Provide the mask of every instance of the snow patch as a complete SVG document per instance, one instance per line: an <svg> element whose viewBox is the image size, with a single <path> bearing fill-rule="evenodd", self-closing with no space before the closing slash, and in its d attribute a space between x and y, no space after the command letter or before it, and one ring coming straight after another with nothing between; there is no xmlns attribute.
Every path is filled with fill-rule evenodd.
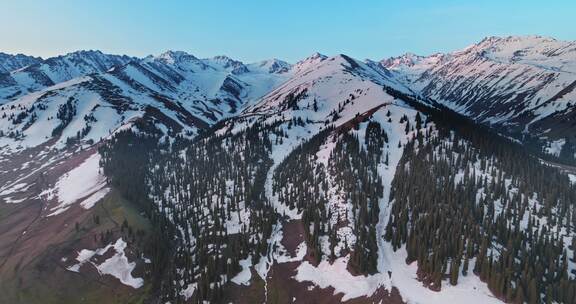
<svg viewBox="0 0 576 304"><path fill-rule="evenodd" d="M251 277L251 272L250 268L252 265L251 260L252 260L251 256L246 257L248 258L239 261L239 263L242 267L242 268L241 272L237 274L234 278L231 279L231 281L239 285L249 285L249 284Z"/></svg>
<svg viewBox="0 0 576 304"><path fill-rule="evenodd" d="M124 252L125 246L126 248L126 243L119 239L115 246L117 253L112 257L103 262L102 264L96 267L100 274L108 274L113 276L120 280L124 285L130 286L136 289L141 287L144 282L142 278L134 278L131 274L137 263L133 262L129 262ZM123 247L118 248L118 242L122 242L119 244Z"/></svg>
<svg viewBox="0 0 576 304"><path fill-rule="evenodd" d="M196 289L197 285L196 283L192 283L188 285L187 288L181 291L180 294L181 295L187 300L192 297Z"/></svg>
<svg viewBox="0 0 576 304"><path fill-rule="evenodd" d="M31 185L29 185L25 183L19 183L17 184L12 186L0 192L0 196L12 194L18 192L26 191Z"/></svg>
<svg viewBox="0 0 576 304"><path fill-rule="evenodd" d="M246 208L244 202L240 202L238 210L230 215L230 219L226 221L226 227L228 235L237 234L239 233L250 224L250 209Z"/></svg>
<svg viewBox="0 0 576 304"><path fill-rule="evenodd" d="M568 174L568 178L569 177L571 183L576 185L576 175L574 174Z"/></svg>
<svg viewBox="0 0 576 304"><path fill-rule="evenodd" d="M336 259L332 265L327 261L323 261L316 267L312 266L309 262L305 261L297 268L297 273L294 278L300 282L308 281L321 288L333 287L335 289L334 294L343 293L342 301L346 301L354 298L372 295L383 283L383 274L378 274L370 276L353 276L347 269L349 254L348 256Z"/></svg>
<svg viewBox="0 0 576 304"><path fill-rule="evenodd" d="M452 286L444 279L440 292L433 291L424 286L417 278L417 263L414 262L409 265L405 263L407 255L405 248L403 247L394 252L391 245L387 243L385 248L389 264L391 273L392 284L399 289L403 299L409 303L443 304L450 303L486 304L503 302L493 296L488 288L486 283L482 282L476 275L470 273L466 276L459 276L458 283L456 286ZM471 261L471 270L474 266L474 261Z"/></svg>
<svg viewBox="0 0 576 304"><path fill-rule="evenodd" d="M76 258L78 263L68 267L67 270L75 272L79 272L81 267L88 262L95 267L100 275L108 274L120 280L122 284L138 289L143 286L144 280L141 278L134 278L131 274L137 264L129 261L125 254L125 250L128 244L120 237L114 244L110 244L103 248L92 250L84 249L79 252ZM113 249L116 253L111 257L107 259L99 265L91 260L96 256L102 256L111 249Z"/></svg>
<svg viewBox="0 0 576 304"><path fill-rule="evenodd" d="M106 187L94 193L90 196L81 202L80 204L84 209L88 209L92 208L95 204L103 198L109 193L110 189Z"/></svg>
<svg viewBox="0 0 576 304"><path fill-rule="evenodd" d="M564 139L560 139L555 141L550 142L548 146L545 148L545 152L548 154L549 154L553 155L557 157L560 156L560 151L561 153L562 148L566 142L566 140Z"/></svg>
<svg viewBox="0 0 576 304"><path fill-rule="evenodd" d="M68 209L73 204L83 198L87 198L79 204L84 208L88 209L94 206L96 202L105 196L109 192L110 188L105 188L106 184L106 178L101 172L99 164L101 156L96 152L78 166L59 178L55 186L55 191L58 198L58 205L49 210L53 212L49 216L57 215L62 213Z"/></svg>

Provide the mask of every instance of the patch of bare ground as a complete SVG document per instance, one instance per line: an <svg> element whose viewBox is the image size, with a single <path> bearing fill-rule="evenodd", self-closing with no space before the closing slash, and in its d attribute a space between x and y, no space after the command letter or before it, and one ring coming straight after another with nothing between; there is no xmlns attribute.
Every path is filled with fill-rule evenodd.
<svg viewBox="0 0 576 304"><path fill-rule="evenodd" d="M64 161L57 162L51 166L33 173L18 182L35 185L24 192L18 193L18 197L24 197L24 202L11 204L0 203L2 210L8 214L0 223L0 250L2 254L0 258L0 275L10 274L5 270L14 267L26 266L32 259L42 253L51 245L62 243L75 231L75 222L82 222L90 213L78 206L73 206L63 213L57 216L47 216L50 212L49 207L57 198L48 201L39 196L42 190L52 187L60 176L82 163L86 158L96 152L93 148L72 155Z"/></svg>
<svg viewBox="0 0 576 304"><path fill-rule="evenodd" d="M309 282L299 282L294 278L297 273L297 269L301 261L296 262L280 263L275 262L268 273L267 281L267 302L264 292L264 283L255 271L252 271L252 280L250 286L241 286L231 283L222 302L227 303L231 302L239 304L261 303L280 304L289 303L318 304L341 303L359 304L370 303L395 304L404 303L397 289L393 287L392 292L388 292L385 288L379 288L372 296L355 298L342 302L343 294L334 294L334 288L321 288ZM297 246L305 240L304 226L301 220L293 220L283 223L283 238L281 242L291 256L296 256ZM312 263L313 257L310 250L303 259Z"/></svg>
<svg viewBox="0 0 576 304"><path fill-rule="evenodd" d="M121 284L117 279L107 275L102 277L94 267L83 266L79 273L70 271L65 268L73 264L78 252L82 249L102 248L101 234L107 231L110 239L116 240L120 235L119 214L114 219L101 201L88 211L76 204L64 212L55 216L46 216L51 213L50 208L56 205L57 198L49 199L40 193L44 190L52 188L60 176L76 167L90 156L97 152L97 147L65 153L53 151L43 146L15 154L9 158L4 157L0 163L0 170L5 173L0 174L0 187L23 183L31 186L20 191L0 196L0 283L0 303L125 303L137 298L144 288L137 290ZM130 245L126 251L131 262L138 257L131 251ZM6 196L13 200L23 200L18 203L6 203ZM143 272L142 267L137 267L139 274Z"/></svg>

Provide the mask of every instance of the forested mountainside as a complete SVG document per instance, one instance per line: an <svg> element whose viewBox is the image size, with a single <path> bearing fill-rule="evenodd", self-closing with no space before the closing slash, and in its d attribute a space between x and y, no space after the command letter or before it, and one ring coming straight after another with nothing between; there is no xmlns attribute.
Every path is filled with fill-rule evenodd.
<svg viewBox="0 0 576 304"><path fill-rule="evenodd" d="M449 294L460 280L469 279L486 282L485 298L491 293L498 299L515 303L549 301L569 303L576 293L574 252L576 213L573 203L576 193L567 175L541 163L515 143L483 128L447 109L438 110L421 105L412 97L388 87L379 89L392 100L343 120L338 116L348 108L360 109L364 105L353 93L334 110L328 111L315 95L312 87L302 96L287 94L284 99L272 98L279 111L270 115L248 116L227 121L193 142L176 140L164 153L154 153L144 174L152 206L158 207L163 223L172 227L176 255L169 259L173 269L165 300L225 301L237 292L233 286L247 284L255 294L255 280L264 280L264 290L258 290L260 298L281 302L301 294L296 288L279 297L274 276L287 276L273 269L286 269L295 280L333 287L342 300L368 299L379 292L382 299L393 302L392 287L400 288L400 295L418 301L387 262L397 260L400 251L407 251L403 263L417 262L418 287ZM130 168L113 160L131 157L127 153L111 154L108 150L123 146L111 141L104 150L104 168ZM360 292L346 288L346 280L328 279L342 271L366 285ZM133 182L133 173L117 173L119 186ZM313 121L311 115L328 112L328 120ZM300 231L300 240L292 241L294 230ZM344 67L350 68L346 59L336 57ZM285 158L278 158L278 147L283 147ZM461 300L475 295L456 294ZM305 132L318 127L316 135ZM250 266L260 277L250 275Z"/></svg>
<svg viewBox="0 0 576 304"><path fill-rule="evenodd" d="M576 235L574 231L576 216L574 205L576 192L568 177L553 168L546 166L515 143L497 136L456 115L447 115L433 111L438 132L430 138L421 135L407 145L393 181L391 198L394 202L385 236L394 248L406 248L408 262L417 261L420 270L419 277L432 288L441 289L443 278L449 278L449 284L457 285L459 277L473 273L479 276L496 296L508 302L521 303L557 302L570 304L576 296L575 278L576 274Z"/></svg>
<svg viewBox="0 0 576 304"><path fill-rule="evenodd" d="M502 131L504 126L522 126L513 116L490 125L472 110L454 105L473 101L437 96L417 86L440 63L461 53L414 59L409 56L384 62L360 61L345 55L328 57L317 53L293 65L275 59L248 65L224 56L201 60L185 52L171 52L129 61L8 99L0 108L0 283L0 302L21 303L102 303L450 303L574 303L576 292L576 170L570 164L568 138L563 144L551 132L541 133L540 144ZM524 47L511 67L519 63L551 66L558 62L537 56L543 50ZM556 65L556 74L572 67L570 62ZM479 44L498 45L494 37ZM545 141L547 150L532 149Z"/></svg>
<svg viewBox="0 0 576 304"><path fill-rule="evenodd" d="M151 260L166 261L171 269L163 281L166 301L226 301L236 285L253 284L255 280L270 280L269 268L295 262L294 279L319 284L340 272L327 266L343 263L343 269L370 286L356 297L340 282L327 283L347 299L372 296L380 288L395 286L395 271L383 262L406 250L404 263L418 262L417 274L422 286L441 293L470 276L486 283L488 289L499 299L513 303L571 302L576 293L576 262L574 254L576 211L573 204L576 192L568 177L557 170L542 164L514 143L474 124L455 113L446 114L422 107L411 117L394 107L386 107L337 127L330 124L321 132L297 146L266 176L273 163L269 157L274 147L290 140L290 131L311 124L297 118L264 126L257 122L238 134L212 135L188 144L185 140L157 148L168 152L150 154L148 166L134 165L130 153L121 153L128 143L142 142L141 136L128 131L102 148L105 173L112 175L112 184L131 193L135 176L143 176L149 186L136 192L140 201L149 201L159 225L166 225L165 244L170 244L176 254L167 256L164 250L155 250ZM301 242L294 247L283 232L290 225L300 225ZM406 139L392 142L388 135L391 125L397 125ZM273 290L278 285L265 286L263 297L284 302ZM390 203L381 204L385 192L390 194ZM393 176L389 173L391 162L398 164ZM252 265L261 278L254 278L250 272ZM285 292L290 297L298 295L295 290ZM392 302L393 297L387 293L382 298ZM398 150L404 150L400 160L396 159ZM411 291L400 289L401 296Z"/></svg>

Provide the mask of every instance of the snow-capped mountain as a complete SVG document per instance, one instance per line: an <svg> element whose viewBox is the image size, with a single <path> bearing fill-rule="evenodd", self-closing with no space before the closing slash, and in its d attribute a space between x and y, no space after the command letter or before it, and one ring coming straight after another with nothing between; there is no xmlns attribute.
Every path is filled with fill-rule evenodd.
<svg viewBox="0 0 576 304"><path fill-rule="evenodd" d="M396 77L414 91L424 97L431 98L480 122L501 127L506 132L512 134L525 133L534 137L545 136L553 140L571 135L575 131L569 122L576 114L573 100L576 99L576 43L560 41L550 38L538 36L511 36L506 38L489 37L460 51L447 54L437 54L426 57L409 54L399 57L382 60L381 65L394 73Z"/></svg>
<svg viewBox="0 0 576 304"><path fill-rule="evenodd" d="M292 77L277 88L262 98L260 102L246 109L242 114L248 114L279 111L279 109L288 110L298 109L302 107L301 100L305 102L305 109L311 109L315 103L316 108L328 110L327 114L322 112L322 120L329 119L332 111L340 104L340 113L344 108L349 109L351 115L356 113L354 108L346 105L351 102L352 95L358 95L353 98L365 98L367 103L376 105L380 102L378 96L383 90L381 86L385 85L401 89L405 88L388 74L382 68L362 62L342 54L330 57L316 53L295 64L292 68ZM368 105L360 103L358 111L367 110ZM321 117L315 117L315 121Z"/></svg>
<svg viewBox="0 0 576 304"><path fill-rule="evenodd" d="M136 300L181 303L436 303L569 302L576 294L576 207L576 168L544 162L501 134L504 127L534 131L547 121L555 128L537 133L554 139L571 129L574 120L562 121L573 101L574 45L542 37L488 38L462 51L425 57L411 54L381 61L361 61L346 55L328 56L316 53L292 65L276 58L248 64L225 56L201 58L179 50L140 58L122 56L109 58L98 52L79 52L46 60L8 73L10 79L50 79L45 82L22 82L7 89L30 85L0 106L0 280L0 302L51 296L54 288L73 285L71 299L88 294L109 295L111 286L119 303ZM551 141L549 151L559 151L566 142ZM497 132L479 126L478 122L498 126ZM550 106L565 110L545 112Z"/></svg>
<svg viewBox="0 0 576 304"><path fill-rule="evenodd" d="M398 282L407 282L399 267L392 278L386 273L393 270L389 261L402 260L401 256L393 253L382 240L382 229L369 241L362 237L364 227L358 225L366 211L356 211L355 202L350 200L349 193L340 183L343 171L333 170L334 162L344 141L339 135L350 132L359 138L369 137L368 120L382 127L388 137L381 169L373 168L373 173L380 172L386 176L382 181L386 190L382 196L388 196L395 167L402 154L403 145L415 134L404 131L407 124L417 125L417 111L400 99L388 94L386 88L403 87L378 67L364 63L345 55L329 56L314 54L293 66L290 78L255 103L218 126L206 143L220 138L262 140L270 144L268 160L256 162L261 166L268 165L255 186L263 190L264 198L279 218L268 238L270 248L266 256L242 260L243 271L231 280L236 284L254 287L250 268L256 270L257 278L265 281L264 298L271 296L271 290L285 284L290 286L289 295L302 299L300 294L310 286L334 288L334 294L311 294L309 300L333 302L352 300L382 299L375 295ZM225 198L220 208L232 210L231 220L223 222L205 217L206 223L218 223L211 230L223 229L242 238L250 228L256 227L264 220L257 218L262 210L246 205L235 211L233 202ZM176 210L187 210L174 215L174 222L181 222L180 214L185 214L194 205L180 199L187 190L179 187L157 187L151 195L159 205L164 201L172 202L166 208ZM370 241L372 254L380 250L381 258L370 271L353 265L351 252L360 246L365 246ZM303 233L313 210L322 210L332 218L323 219L322 232L314 230L321 243L316 249ZM304 204L288 200L282 194L294 187L305 186L311 194L313 188L322 182L321 199L310 197L310 201ZM180 283L172 287L186 300L199 298L197 280L182 275ZM190 149L176 153L180 158L158 166L154 171L155 176L178 174L170 165L189 160ZM409 294L410 290L426 294L431 292L412 279L402 286L402 295ZM376 233L376 226L385 224L378 219L385 218L386 209L382 208L379 215L374 208L370 233ZM196 243L212 243L214 238L195 234L184 247L193 248ZM251 141L240 147L225 142L221 144L229 151L255 149ZM474 293L482 299L488 299L485 288L476 282L480 288ZM198 255L183 248L178 248L193 260L198 260ZM463 299L470 291L449 293L457 299ZM371 183L358 175L358 184ZM319 177L318 183L303 177ZM293 164L305 165L301 168L289 168ZM310 254L319 257L315 263L310 258ZM334 234L329 240L326 228ZM191 226L182 229L195 231ZM312 167L305 167L309 160ZM329 258L332 245L333 257ZM181 273L194 272L187 269ZM220 256L217 250L212 255Z"/></svg>
<svg viewBox="0 0 576 304"><path fill-rule="evenodd" d="M264 70L270 73L285 73L289 72L292 66L288 63L284 61L277 59L272 59L254 63L249 65L249 69L254 71L255 70L259 69Z"/></svg>
<svg viewBox="0 0 576 304"><path fill-rule="evenodd" d="M60 146L70 141L95 142L106 137L120 127L145 117L164 125L171 135L182 132L190 135L236 113L249 104L273 89L290 76L289 65L275 62L268 67L258 64L247 65L223 56L206 59L199 59L182 51L169 51L156 56L150 56L140 60L134 60L127 57L107 57L99 52L81 52L46 60L41 64L26 68L10 75L38 75L29 71L51 70L49 62L65 62L54 66L62 68L57 76L63 79L76 75L84 75L48 87L37 86L35 91L0 106L1 146L7 146L11 150L37 146L58 135ZM285 70L270 69L282 65ZM85 58L78 59L81 54L89 55ZM63 64L76 61L77 65Z"/></svg>
<svg viewBox="0 0 576 304"><path fill-rule="evenodd" d="M523 217L521 233L531 233L528 222L540 225L537 215L522 213L523 208L541 209L546 187L529 187L539 192L521 206L512 204L505 206L516 219L506 222L500 200L516 200L529 179L516 172L506 172L510 159L495 155L490 144L486 148L486 137L509 148L513 160L533 161L530 166L547 167L519 152L493 134L471 126L447 113L440 114L421 105L387 70L370 62L365 63L344 55L329 57L316 54L294 65L291 77L251 106L220 124L202 140L172 153L172 158L154 163L151 196L180 230L177 252L192 262L177 271L175 283L169 289L177 291L178 298L194 302L211 296L200 288L207 280L214 286L225 286L229 282L243 290L261 290L263 302L274 297L277 289L285 290L285 296L295 302L303 301L328 303L354 301L370 303L382 301L418 303L499 303L517 293L524 298L524 287L528 279L517 272L509 277L519 289L503 296L495 280L487 283L486 269L496 269L504 256L515 255L518 265L535 265L525 252L513 249L505 236L495 238L483 232L497 226L511 233ZM195 248L204 245L217 264L228 258L226 248L218 246L218 230L247 241L243 248L257 247L260 236L267 240L267 251L251 248L232 257L238 260L239 273L228 280L223 271L212 270ZM451 223L465 220L479 229L465 229L454 234L461 244L449 258L438 260L450 246L443 247L432 241L415 244L416 235L427 233L437 239L446 237L442 232L453 234L453 227L441 219ZM207 176L195 169L226 158L220 148L228 151L227 157L243 160L241 167L249 172L244 179L237 179L236 165ZM198 180L197 173L210 180L205 190L216 197L206 203L186 184L166 182L170 179ZM464 214L469 211L460 201L441 197L440 192L461 194L483 220L465 216L444 216L455 210ZM572 231L563 234L554 245L557 251L570 250L568 244L576 234ZM489 182L497 183L510 191L503 197L493 196L485 190ZM236 195L246 189L254 189L253 204L235 203ZM422 191L431 191L444 180L446 186L434 196L423 196L420 186L426 181L435 186ZM570 184L566 176L557 172L553 174L563 186L563 195L571 195ZM542 221L544 231L556 231L568 217L556 222ZM403 177L413 171L415 178L426 176L418 183L406 183ZM481 244L477 239L466 240L464 231L475 231L475 237L491 240ZM553 199L556 210L568 206L567 201ZM565 262L566 273L572 273L576 263ZM464 244L468 244L470 257L463 258ZM437 210L449 202L454 203L440 214ZM466 195L462 191L464 183L473 190ZM214 158L204 156L218 146ZM271 224L270 207L278 218ZM409 228L418 224L426 228L416 231ZM423 205L412 209L407 202ZM431 229L425 229L436 222L443 223ZM246 186L239 189L236 184L239 180ZM232 291L232 299L243 296ZM217 220L218 211L226 220ZM263 281L264 288L254 283ZM507 176L497 180L494 175ZM426 270L435 274L427 277Z"/></svg>
<svg viewBox="0 0 576 304"><path fill-rule="evenodd" d="M91 51L79 51L56 57L49 58L10 72L6 74L0 74L0 104L35 91L66 81L93 73L105 72L113 66L125 64L135 59L134 57L105 54L99 51Z"/></svg>
<svg viewBox="0 0 576 304"><path fill-rule="evenodd" d="M39 62L42 60L41 58L29 56L21 54L13 55L0 52L0 73L6 73L28 66Z"/></svg>

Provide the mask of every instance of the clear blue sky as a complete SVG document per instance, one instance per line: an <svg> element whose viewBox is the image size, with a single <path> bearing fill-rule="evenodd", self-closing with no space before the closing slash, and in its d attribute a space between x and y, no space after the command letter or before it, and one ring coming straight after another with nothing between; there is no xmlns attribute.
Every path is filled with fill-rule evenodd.
<svg viewBox="0 0 576 304"><path fill-rule="evenodd" d="M99 49L106 52L142 56L159 53L168 49L187 51L199 57L207 57L223 54L248 62L274 57L294 62L316 51L329 55L344 53L359 59L380 59L409 51L422 55L459 49L490 35L498 36L535 34L550 36L563 40L576 40L576 0L525 1L495 0L458 1L442 0L431 1L401 0L387 1L295 0L287 1L273 0L187 1L167 0L163 1L97 0L3 0L1 5L0 32L0 51L11 53L23 53L46 57L81 49Z"/></svg>

